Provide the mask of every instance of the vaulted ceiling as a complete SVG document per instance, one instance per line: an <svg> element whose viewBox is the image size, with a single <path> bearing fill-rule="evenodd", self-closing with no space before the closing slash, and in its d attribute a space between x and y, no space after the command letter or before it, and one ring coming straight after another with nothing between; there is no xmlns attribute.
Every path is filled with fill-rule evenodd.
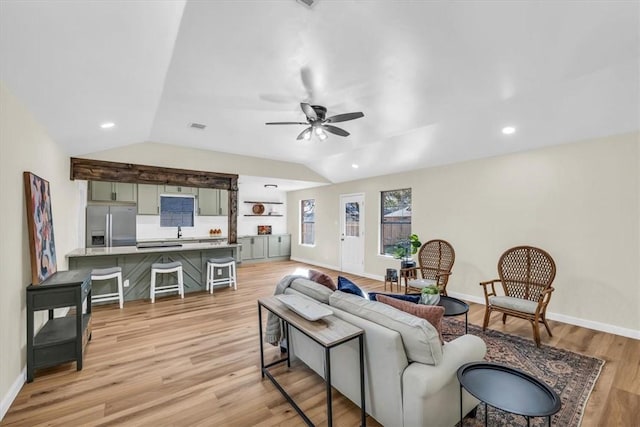
<svg viewBox="0 0 640 427"><path fill-rule="evenodd" d="M58 144L75 156L129 144L150 141L301 163L334 182L415 169L638 130L640 126L640 2L636 1L356 1L317 0L311 8L296 0L214 1L0 1L0 79L22 101ZM305 121L300 101L327 106L327 116L361 110L365 118L338 124L352 135L343 137L330 134L326 140L296 141L303 125L265 126L266 121ZM517 128L512 136L500 133L505 125ZM203 131L188 126L193 122L207 125ZM116 123L112 129L100 129L103 122Z"/></svg>

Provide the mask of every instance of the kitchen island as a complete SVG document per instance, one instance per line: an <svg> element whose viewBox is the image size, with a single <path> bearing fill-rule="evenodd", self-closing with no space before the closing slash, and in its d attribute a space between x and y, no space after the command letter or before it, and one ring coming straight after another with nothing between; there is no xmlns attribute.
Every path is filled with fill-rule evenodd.
<svg viewBox="0 0 640 427"><path fill-rule="evenodd" d="M128 246L101 248L79 248L67 254L69 270L105 268L118 266L122 268L123 280L125 281L124 294L125 301L150 298L150 290L151 264L160 262L164 263L177 261L181 261L183 269L185 293L191 292L204 291L206 282L206 264L208 258L233 257L239 263L239 244L230 244L223 241L212 241L202 242L194 240L185 240L167 239L167 245L163 246L161 240L152 245L140 244L136 246ZM115 278L113 284L106 281L100 281L92 284L94 295L113 291L115 284ZM175 282L175 275L160 275L158 279L158 286Z"/></svg>

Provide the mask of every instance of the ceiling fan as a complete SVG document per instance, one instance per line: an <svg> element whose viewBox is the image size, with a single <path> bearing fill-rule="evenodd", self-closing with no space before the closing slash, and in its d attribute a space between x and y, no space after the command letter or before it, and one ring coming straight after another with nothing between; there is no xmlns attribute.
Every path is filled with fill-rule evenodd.
<svg viewBox="0 0 640 427"><path fill-rule="evenodd" d="M360 118L365 116L362 112L357 112L340 114L325 118L327 110L324 106L312 105L304 102L300 104L302 110L307 118L307 122L267 122L266 125L308 125L309 127L304 130L298 135L297 140L309 140L313 131L322 141L328 137L324 131L345 137L350 133L329 123L343 122Z"/></svg>

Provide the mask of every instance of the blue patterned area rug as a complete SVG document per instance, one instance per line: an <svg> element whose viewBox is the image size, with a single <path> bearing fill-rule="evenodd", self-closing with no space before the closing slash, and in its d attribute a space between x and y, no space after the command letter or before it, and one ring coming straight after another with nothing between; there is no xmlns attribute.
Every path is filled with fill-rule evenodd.
<svg viewBox="0 0 640 427"><path fill-rule="evenodd" d="M469 333L481 337L487 345L486 361L502 364L521 370L543 381L559 394L562 404L560 411L552 417L552 425L564 427L575 427L580 426L585 406L604 364L603 360L544 345L537 349L532 338L528 339L488 329L483 333L482 328L469 323ZM488 406L488 426L527 426L526 417L508 413ZM443 319L443 335L446 342L454 339L464 332L464 322L450 317ZM464 427L484 426L485 406L480 404L475 418L465 418ZM531 418L531 426L547 426L547 418Z"/></svg>

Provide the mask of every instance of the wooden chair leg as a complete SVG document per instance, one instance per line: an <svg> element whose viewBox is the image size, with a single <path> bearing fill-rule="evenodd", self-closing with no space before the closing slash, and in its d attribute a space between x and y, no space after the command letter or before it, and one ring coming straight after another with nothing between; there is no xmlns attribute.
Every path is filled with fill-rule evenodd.
<svg viewBox="0 0 640 427"><path fill-rule="evenodd" d="M535 342L537 347L540 347L540 334L538 324L538 322L534 320L531 321L533 330L534 338Z"/></svg>
<svg viewBox="0 0 640 427"><path fill-rule="evenodd" d="M503 312L502 319L503 324L506 324L507 314L504 314Z"/></svg>
<svg viewBox="0 0 640 427"><path fill-rule="evenodd" d="M547 331L549 336L551 337L553 336L551 332L549 324L548 324L545 316L543 316L542 319L542 321Z"/></svg>
<svg viewBox="0 0 640 427"><path fill-rule="evenodd" d="M485 312L483 324L483 331L485 331L488 325L490 316L491 309L488 305L485 310Z"/></svg>

